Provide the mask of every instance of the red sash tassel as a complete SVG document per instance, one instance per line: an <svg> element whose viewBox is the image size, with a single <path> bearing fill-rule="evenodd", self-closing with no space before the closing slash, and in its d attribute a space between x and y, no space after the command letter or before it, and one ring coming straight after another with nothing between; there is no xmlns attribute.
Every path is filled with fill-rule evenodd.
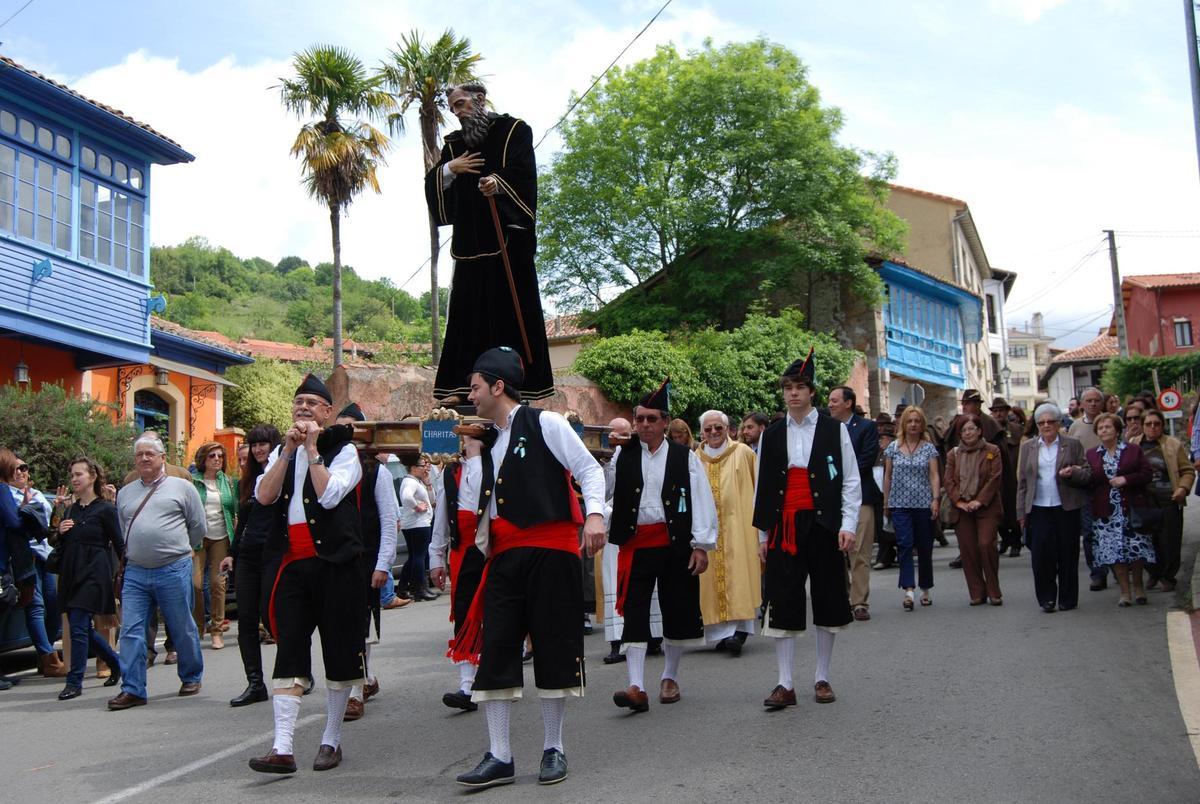
<svg viewBox="0 0 1200 804"><path fill-rule="evenodd" d="M579 554L578 522L549 522L523 530L502 517L490 521L491 554L482 571L480 582L465 619L447 654L451 660L456 662L469 661L478 665L482 649L482 639L484 596L489 569L493 558L509 550L522 547L535 547Z"/></svg>
<svg viewBox="0 0 1200 804"><path fill-rule="evenodd" d="M781 521L775 532L775 545L790 555L796 555L797 549L795 518L797 512L803 510L813 510L814 506L808 469L793 467L788 470L786 491Z"/></svg>
<svg viewBox="0 0 1200 804"><path fill-rule="evenodd" d="M476 514L470 510L458 509L457 514L457 524L459 535L458 546L449 552L448 559L448 567L450 583L452 591L457 588L459 574L464 557L470 548L474 546L478 519ZM455 617L454 606L450 606L449 620L453 622Z"/></svg>
<svg viewBox="0 0 1200 804"><path fill-rule="evenodd" d="M617 569L617 597L615 607L616 613L623 617L635 550L646 548L665 547L670 546L670 536L665 523L655 523L638 526L634 536L627 542L619 546Z"/></svg>

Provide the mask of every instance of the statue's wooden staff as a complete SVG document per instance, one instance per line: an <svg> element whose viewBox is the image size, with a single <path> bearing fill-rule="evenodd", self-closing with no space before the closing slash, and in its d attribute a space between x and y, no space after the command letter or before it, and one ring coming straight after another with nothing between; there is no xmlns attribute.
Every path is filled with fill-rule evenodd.
<svg viewBox="0 0 1200 804"><path fill-rule="evenodd" d="M489 195L487 198L495 227L502 259L511 295L517 322L523 344L527 364L532 364L534 360L524 322L504 237L503 231L494 197Z"/></svg>

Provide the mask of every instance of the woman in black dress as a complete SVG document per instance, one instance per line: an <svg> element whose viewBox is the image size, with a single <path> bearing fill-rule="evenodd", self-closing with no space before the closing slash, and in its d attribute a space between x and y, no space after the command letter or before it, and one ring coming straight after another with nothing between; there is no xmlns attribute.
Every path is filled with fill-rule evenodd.
<svg viewBox="0 0 1200 804"><path fill-rule="evenodd" d="M58 526L60 555L59 602L68 615L71 633L71 665L59 701L79 697L90 647L113 671L103 685L110 688L119 682L119 660L115 652L93 629L93 615L115 615L114 567L111 561L109 547L120 559L125 554L116 505L100 497L105 483L103 472L92 459L81 457L69 464L70 482L76 499Z"/></svg>
<svg viewBox="0 0 1200 804"><path fill-rule="evenodd" d="M279 557L271 555L264 549L273 520L273 506L263 506L254 496L256 481L264 471L269 454L281 443L281 436L273 425L261 424L251 429L246 438L250 453L239 481L239 509L234 537L229 554L220 564L221 572L234 571L238 618L238 644L247 680L247 688L230 702L231 706L238 707L268 700L268 691L263 678L259 625L268 616L269 598L279 565Z"/></svg>

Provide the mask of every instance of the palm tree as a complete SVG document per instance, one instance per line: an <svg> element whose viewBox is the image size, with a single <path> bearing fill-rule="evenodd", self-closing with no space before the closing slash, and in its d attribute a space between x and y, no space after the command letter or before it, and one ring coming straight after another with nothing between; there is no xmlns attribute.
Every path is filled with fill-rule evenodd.
<svg viewBox="0 0 1200 804"><path fill-rule="evenodd" d="M398 104L398 111L389 116L388 121L393 135L405 131L405 114L413 104L417 104L422 143L424 169L427 174L440 159L439 129L446 123L444 112L448 107L446 94L449 87L476 78L475 68L483 56L472 53L469 39L456 37L452 29L447 29L442 35L427 46L423 43L419 32L414 31L402 36L397 49L390 51L390 59L382 64L379 74L393 93ZM439 237L437 224L430 215L431 337L432 362L436 365L440 358L440 322L438 276Z"/></svg>
<svg viewBox="0 0 1200 804"><path fill-rule="evenodd" d="M306 189L311 197L327 205L329 210L333 253L333 366L342 363L342 278L340 220L342 213L366 186L380 193L377 172L390 145L389 137L371 124L371 119L385 116L396 107L391 95L380 88L380 78L370 74L362 62L348 50L336 46L316 45L294 56L295 77L280 80L281 100L286 109L305 122L292 145L291 154L301 159Z"/></svg>

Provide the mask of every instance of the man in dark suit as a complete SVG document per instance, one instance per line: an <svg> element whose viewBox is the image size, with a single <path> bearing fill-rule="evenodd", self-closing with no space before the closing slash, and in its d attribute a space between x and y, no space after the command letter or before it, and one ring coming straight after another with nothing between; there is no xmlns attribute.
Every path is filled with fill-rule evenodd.
<svg viewBox="0 0 1200 804"><path fill-rule="evenodd" d="M870 619L869 604L871 556L875 540L876 509L882 502L882 494L875 482L872 470L879 453L878 429L874 421L856 412L856 393L849 386L837 386L830 393L828 407L831 416L846 425L859 467L862 497L857 526L855 547L848 556L850 564L850 600L854 620L865 621Z"/></svg>

